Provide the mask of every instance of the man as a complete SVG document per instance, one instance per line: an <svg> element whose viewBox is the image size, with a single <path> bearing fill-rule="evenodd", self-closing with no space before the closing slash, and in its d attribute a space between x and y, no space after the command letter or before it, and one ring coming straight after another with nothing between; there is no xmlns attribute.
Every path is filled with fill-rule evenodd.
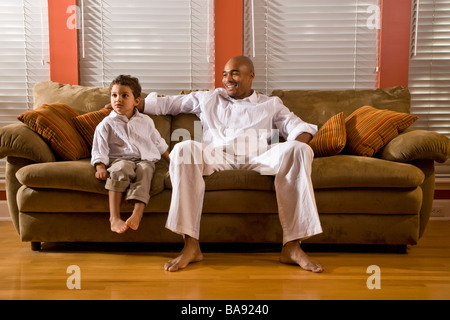
<svg viewBox="0 0 450 320"><path fill-rule="evenodd" d="M180 96L159 97L152 92L138 108L148 114L167 114L190 113L196 114L201 120L203 128L203 141L182 141L175 146L170 155L171 160L169 169L172 183L172 198L166 227L172 231L184 235L184 247L178 256L164 265L166 271L176 271L184 268L191 263L201 261L203 257L199 243L200 223L205 187L203 177L221 170L244 169L255 170L262 174L275 174L275 184L280 220L283 232L283 246L280 258L281 263L299 264L303 269L315 272L323 272L323 267L310 259L300 247L300 241L322 232L315 202L311 178L311 167L313 159L313 151L307 144L317 131L317 127L303 121L287 109L278 98L259 94L251 89L255 75L252 61L248 57L239 56L228 60L223 72L223 87L212 91L202 91ZM267 145L274 128L288 141L274 145ZM244 134L258 143L243 144L239 140Z"/></svg>

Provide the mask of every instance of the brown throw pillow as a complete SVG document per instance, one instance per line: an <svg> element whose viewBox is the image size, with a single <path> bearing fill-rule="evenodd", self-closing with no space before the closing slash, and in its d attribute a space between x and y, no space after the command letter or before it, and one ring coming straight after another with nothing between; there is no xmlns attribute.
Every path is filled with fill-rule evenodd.
<svg viewBox="0 0 450 320"><path fill-rule="evenodd" d="M345 124L344 113L342 112L332 117L324 123L309 143L314 152L314 155L318 157L323 156L330 156L338 154L343 150L346 144L346 129Z"/></svg>
<svg viewBox="0 0 450 320"><path fill-rule="evenodd" d="M392 139L415 122L419 117L410 114L378 109L371 106L363 106L352 113L345 119L347 134L347 150L352 154L364 156L372 156L384 146Z"/></svg>
<svg viewBox="0 0 450 320"><path fill-rule="evenodd" d="M86 158L90 156L90 151L85 141L73 125L72 119L80 114L65 104L59 103L45 104L40 106L33 110L27 111L17 117L21 121L42 137L50 146L55 153L65 160L77 160L81 158Z"/></svg>
<svg viewBox="0 0 450 320"><path fill-rule="evenodd" d="M92 148L93 138L96 126L107 116L108 116L113 109L107 109L103 108L102 110L87 113L73 118L74 125L85 140L91 149Z"/></svg>

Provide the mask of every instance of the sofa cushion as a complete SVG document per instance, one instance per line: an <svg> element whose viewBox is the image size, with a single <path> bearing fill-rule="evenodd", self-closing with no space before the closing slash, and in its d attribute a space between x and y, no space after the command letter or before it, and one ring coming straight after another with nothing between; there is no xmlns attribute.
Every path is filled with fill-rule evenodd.
<svg viewBox="0 0 450 320"><path fill-rule="evenodd" d="M415 166L410 164L393 162L375 158L363 157L351 155L337 155L332 157L315 158L312 167L312 178L314 189L339 188L414 188L422 184L425 178L424 174L420 169Z"/></svg>
<svg viewBox="0 0 450 320"><path fill-rule="evenodd" d="M335 155L337 156L315 158L312 167L312 178L314 189L341 188L415 188L423 183L425 177L422 171L418 168L409 164L392 162L376 158L371 158L348 155ZM229 190L259 190L274 191L274 176L261 175L255 171L245 170L228 170L216 172L209 176L204 177L206 191ZM169 175L165 176L165 186L170 189L172 187Z"/></svg>
<svg viewBox="0 0 450 320"><path fill-rule="evenodd" d="M80 114L99 110L109 103L110 103L110 93L109 88L99 87L92 87L77 85L63 84L52 81L43 81L35 84L33 88L33 101L34 107L44 104L48 104L58 102L63 103L74 109ZM148 94L143 92L140 98L145 98Z"/></svg>
<svg viewBox="0 0 450 320"><path fill-rule="evenodd" d="M317 132L309 143L314 152L314 156L332 156L340 153L344 148L346 144L346 129L344 116L343 112L342 112L330 118Z"/></svg>
<svg viewBox="0 0 450 320"><path fill-rule="evenodd" d="M105 187L105 181L101 181L95 178L95 169L90 163L90 159L83 159L76 161L67 161L40 163L29 165L22 168L17 171L16 176L20 183L29 187L36 188L62 189L104 194L109 194ZM150 194L154 195L161 192L164 188L164 179L168 169L167 161L163 160L156 163L155 170L152 181Z"/></svg>
<svg viewBox="0 0 450 320"><path fill-rule="evenodd" d="M77 160L81 158L87 158L90 154L90 150L86 142L78 132L71 120L79 114L67 105L60 103L54 103L49 105L45 104L40 106L35 109L23 113L17 118L37 133L51 146L52 150L64 160Z"/></svg>
<svg viewBox="0 0 450 320"><path fill-rule="evenodd" d="M450 139L443 135L432 131L409 128L390 141L383 149L380 153L381 158L392 161L405 162L409 162L420 159L430 159L443 164L450 156Z"/></svg>
<svg viewBox="0 0 450 320"><path fill-rule="evenodd" d="M372 156L376 153L391 140L417 120L419 117L406 113L401 113L388 110L382 110L369 106L363 106L355 111L345 119L347 135L347 149L352 154L364 156Z"/></svg>
<svg viewBox="0 0 450 320"><path fill-rule="evenodd" d="M340 112L344 112L345 117L349 116L355 110L365 105L370 105L379 108L384 108L398 112L409 113L410 109L410 94L408 89L400 86L395 87L379 89L374 90L370 89L358 90L274 90L271 95L280 97L285 106L305 121L318 125L320 127L331 117Z"/></svg>
<svg viewBox="0 0 450 320"><path fill-rule="evenodd" d="M44 104L48 104L56 102L64 103L74 109L81 114L101 109L103 107L110 102L109 88L89 87L77 85L61 84L57 82L49 81L43 81L35 84L33 88L33 98L35 107Z"/></svg>

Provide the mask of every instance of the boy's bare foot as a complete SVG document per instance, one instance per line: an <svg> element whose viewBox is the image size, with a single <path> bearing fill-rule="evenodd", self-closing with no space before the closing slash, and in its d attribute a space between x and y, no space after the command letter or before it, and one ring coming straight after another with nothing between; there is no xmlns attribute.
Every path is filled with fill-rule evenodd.
<svg viewBox="0 0 450 320"><path fill-rule="evenodd" d="M126 221L127 227L128 225L131 229L136 230L138 229L140 222L144 214L140 213L133 212L133 213Z"/></svg>
<svg viewBox="0 0 450 320"><path fill-rule="evenodd" d="M198 240L190 237L186 235L185 238L185 244L183 249L178 257L169 261L163 266L166 271L177 271L186 267L188 264L201 261L203 259L203 255L200 249L199 242Z"/></svg>
<svg viewBox="0 0 450 320"><path fill-rule="evenodd" d="M133 213L126 221L126 225L132 229L135 230L137 230L139 226L140 222L142 218L142 214L137 214Z"/></svg>
<svg viewBox="0 0 450 320"><path fill-rule="evenodd" d="M111 226L111 230L120 234L125 232L128 229L128 225L121 219L115 219L111 218L110 220Z"/></svg>
<svg viewBox="0 0 450 320"><path fill-rule="evenodd" d="M299 241L295 240L287 243L282 249L280 257L280 262L288 264L296 264L306 270L311 271L315 273L320 273L324 271L324 268L318 263L310 259L308 255L301 249Z"/></svg>

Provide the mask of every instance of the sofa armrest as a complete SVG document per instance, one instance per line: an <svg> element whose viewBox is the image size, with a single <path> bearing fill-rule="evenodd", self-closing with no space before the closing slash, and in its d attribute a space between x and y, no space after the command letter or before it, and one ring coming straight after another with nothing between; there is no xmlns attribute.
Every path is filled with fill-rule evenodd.
<svg viewBox="0 0 450 320"><path fill-rule="evenodd" d="M433 160L440 163L446 162L450 155L450 139L443 135L430 131L410 128L406 130L393 139L381 150L380 155L381 158L387 160L401 162L410 162L415 160L426 159Z"/></svg>
<svg viewBox="0 0 450 320"><path fill-rule="evenodd" d="M20 122L8 125L0 129L0 158L11 157L24 158L36 162L45 162L56 161L55 156L46 142L36 133L24 124Z"/></svg>

